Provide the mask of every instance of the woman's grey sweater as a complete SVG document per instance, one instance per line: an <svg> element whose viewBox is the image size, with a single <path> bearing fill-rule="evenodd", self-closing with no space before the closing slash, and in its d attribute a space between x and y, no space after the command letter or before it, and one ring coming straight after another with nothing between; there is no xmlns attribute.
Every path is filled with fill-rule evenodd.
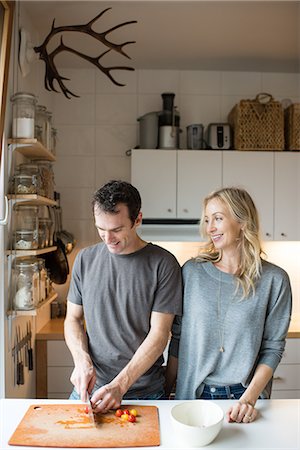
<svg viewBox="0 0 300 450"><path fill-rule="evenodd" d="M169 353L178 358L178 371L176 393L176 399L194 399L200 397L203 389L203 384L227 385L241 383L245 386L248 385L258 364L265 364L275 370L281 359L285 345L285 340L290 322L292 303L291 289L288 275L282 268L262 260L262 275L256 285L255 294L241 300L241 293L235 295L236 279L234 275L222 272L210 262L198 262L190 259L183 267L184 295L183 317L175 317ZM261 394L265 399L270 396L271 385ZM219 352L222 344L225 352Z"/></svg>

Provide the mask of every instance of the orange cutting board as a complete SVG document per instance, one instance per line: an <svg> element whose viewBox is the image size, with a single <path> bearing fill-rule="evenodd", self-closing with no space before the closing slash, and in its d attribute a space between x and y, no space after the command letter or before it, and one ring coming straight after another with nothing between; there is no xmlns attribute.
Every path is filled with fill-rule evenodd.
<svg viewBox="0 0 300 450"><path fill-rule="evenodd" d="M91 448L114 447L132 447L155 446L160 445L160 438L158 412L158 408L154 406L130 405L122 405L122 409L136 409L138 413L136 423L126 422L115 416L113 411L106 414L95 414L95 423L94 425L85 410L85 405L71 404L49 404L31 405L8 442L11 445L49 447L72 447L76 448L85 447Z"/></svg>

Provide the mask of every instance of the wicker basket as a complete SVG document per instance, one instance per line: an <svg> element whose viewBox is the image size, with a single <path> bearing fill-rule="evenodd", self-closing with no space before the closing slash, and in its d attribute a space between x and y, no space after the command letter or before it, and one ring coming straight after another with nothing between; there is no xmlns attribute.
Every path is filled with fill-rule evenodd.
<svg viewBox="0 0 300 450"><path fill-rule="evenodd" d="M300 103L291 104L284 112L285 120L285 134L286 150L300 150Z"/></svg>
<svg viewBox="0 0 300 450"><path fill-rule="evenodd" d="M280 102L274 100L271 94L259 93L255 99L242 100L229 112L228 120L233 129L234 137L234 148L237 150L284 150L284 114L282 106Z"/></svg>

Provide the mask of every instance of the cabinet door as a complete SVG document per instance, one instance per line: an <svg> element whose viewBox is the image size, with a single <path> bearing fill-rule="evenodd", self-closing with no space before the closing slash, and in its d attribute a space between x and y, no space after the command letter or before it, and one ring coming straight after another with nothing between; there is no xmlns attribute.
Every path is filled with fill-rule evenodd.
<svg viewBox="0 0 300 450"><path fill-rule="evenodd" d="M132 183L140 192L142 200L142 210L144 218L171 219L176 217L176 193L177 189L176 182L176 169L177 159L176 150L144 150L140 149L132 151L131 172L131 177Z"/></svg>
<svg viewBox="0 0 300 450"><path fill-rule="evenodd" d="M300 159L298 153L291 153L287 152L281 153L275 153L275 200L274 223L274 240L300 240Z"/></svg>
<svg viewBox="0 0 300 450"><path fill-rule="evenodd" d="M237 186L246 189L252 197L258 210L261 227L261 236L263 240L273 240L273 219L274 203L273 182L274 176L273 172L274 164L274 152L251 152L223 151L223 186Z"/></svg>
<svg viewBox="0 0 300 450"><path fill-rule="evenodd" d="M178 185L177 192L177 216L181 219L199 219L201 215L202 203L204 198L212 191L221 187L222 183L222 152L220 151L178 150L177 155L177 181Z"/></svg>

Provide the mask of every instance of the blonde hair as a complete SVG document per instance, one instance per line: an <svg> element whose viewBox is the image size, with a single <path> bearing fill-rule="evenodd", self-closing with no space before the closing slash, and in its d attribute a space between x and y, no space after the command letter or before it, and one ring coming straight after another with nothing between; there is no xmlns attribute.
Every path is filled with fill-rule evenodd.
<svg viewBox="0 0 300 450"><path fill-rule="evenodd" d="M261 243L259 235L259 219L256 207L250 195L246 190L235 187L226 187L213 192L204 199L200 227L201 235L209 241L201 248L201 252L196 259L202 261L219 262L222 257L222 251L216 250L214 244L206 231L205 216L205 212L208 202L213 199L217 199L223 203L228 209L233 218L242 225L241 236L238 246L240 257L238 273L236 274L237 278L237 289L242 288L242 298L248 297L251 292L254 294L255 290L255 284L260 277L262 268L261 255L263 252L261 248Z"/></svg>

